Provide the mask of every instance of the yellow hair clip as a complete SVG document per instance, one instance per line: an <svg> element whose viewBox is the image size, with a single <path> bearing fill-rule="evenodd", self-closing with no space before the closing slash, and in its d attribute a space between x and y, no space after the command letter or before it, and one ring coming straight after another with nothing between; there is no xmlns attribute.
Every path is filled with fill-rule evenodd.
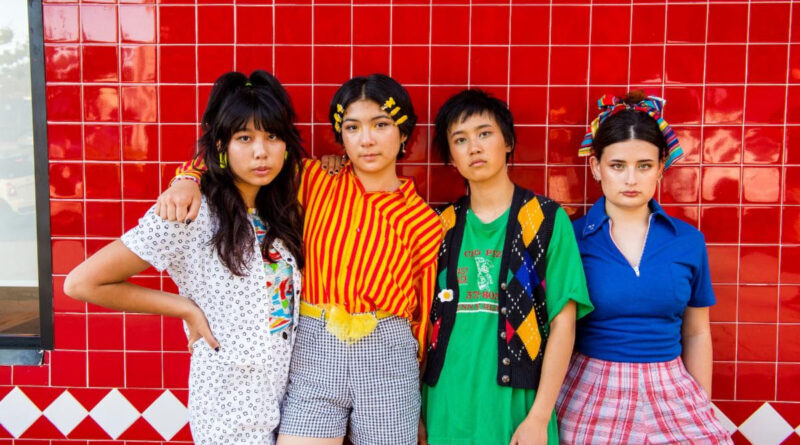
<svg viewBox="0 0 800 445"><path fill-rule="evenodd" d="M390 111L390 116L394 116L400 111L400 107L396 107Z"/></svg>
<svg viewBox="0 0 800 445"><path fill-rule="evenodd" d="M398 126L405 122L408 118L408 116L407 115L403 115L394 122L394 126Z"/></svg>
<svg viewBox="0 0 800 445"><path fill-rule="evenodd" d="M339 123L337 121L334 125L334 128L336 132L341 133L341 127Z"/></svg>
<svg viewBox="0 0 800 445"><path fill-rule="evenodd" d="M388 97L390 98L386 100L382 108L384 110L386 110L396 105L396 103L393 97Z"/></svg>
<svg viewBox="0 0 800 445"><path fill-rule="evenodd" d="M334 113L334 118L337 123L338 123L342 122L342 118L338 113Z"/></svg>

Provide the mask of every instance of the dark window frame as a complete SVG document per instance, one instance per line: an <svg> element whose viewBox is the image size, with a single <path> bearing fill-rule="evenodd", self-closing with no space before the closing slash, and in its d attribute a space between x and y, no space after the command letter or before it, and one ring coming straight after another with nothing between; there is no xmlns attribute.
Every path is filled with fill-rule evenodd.
<svg viewBox="0 0 800 445"><path fill-rule="evenodd" d="M28 24L31 80L32 116L36 210L37 242L39 298L40 336L0 335L0 348L13 349L54 349L53 320L52 260L51 245L48 148L47 139L47 127L46 104L42 0L28 0Z"/></svg>

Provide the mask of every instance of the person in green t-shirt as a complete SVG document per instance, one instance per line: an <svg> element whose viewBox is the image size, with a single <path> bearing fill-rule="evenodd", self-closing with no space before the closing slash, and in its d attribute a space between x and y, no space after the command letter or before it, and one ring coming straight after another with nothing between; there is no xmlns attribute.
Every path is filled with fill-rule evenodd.
<svg viewBox="0 0 800 445"><path fill-rule="evenodd" d="M468 194L440 211L445 235L439 258L436 295L431 312L432 327L428 347L428 359L423 381L423 410L420 426L420 443L436 445L503 445L558 444L558 432L554 407L572 353L576 320L591 311L581 260L568 214L554 201L513 184L508 174L508 162L516 143L512 116L505 103L479 90L465 90L450 98L439 111L435 123L434 142L446 163L451 161L468 183Z"/></svg>

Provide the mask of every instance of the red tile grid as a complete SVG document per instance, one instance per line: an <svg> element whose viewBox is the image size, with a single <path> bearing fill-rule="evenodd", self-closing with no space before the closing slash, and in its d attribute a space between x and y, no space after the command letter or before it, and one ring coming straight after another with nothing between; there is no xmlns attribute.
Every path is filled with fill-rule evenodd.
<svg viewBox="0 0 800 445"><path fill-rule="evenodd" d="M800 199L800 9L792 2L664 2L660 0L608 1L497 1L435 0L355 1L212 0L44 0L44 26L56 348L41 367L0 367L0 401L15 385L43 409L66 389L89 411L115 387L142 413L167 388L185 404L189 358L180 321L154 316L116 313L68 299L61 291L65 274L90 254L134 225L166 185L177 163L193 154L198 119L214 78L224 71L263 68L275 73L291 93L308 152L314 155L339 152L327 123L328 100L339 84L351 76L380 71L394 76L408 87L421 120L401 172L415 177L421 194L433 203L443 203L463 193L462 181L453 168L443 166L429 143L436 109L450 94L477 85L508 101L516 120L519 140L510 174L517 182L561 201L572 216L581 216L600 193L576 152L600 94L639 88L667 99L664 117L674 125L688 156L663 179L658 196L669 212L698 226L705 233L718 303L711 311L715 404L738 427L766 401L795 429L800 423ZM43 416L13 443L98 444L111 439L90 416L65 436ZM119 439L142 445L166 440L140 417ZM133 281L152 288L176 291L172 281L151 269ZM190 442L186 426L169 443ZM0 427L0 443L11 443L11 433ZM800 434L790 433L784 443L800 443ZM749 443L740 430L733 435L736 443Z"/></svg>

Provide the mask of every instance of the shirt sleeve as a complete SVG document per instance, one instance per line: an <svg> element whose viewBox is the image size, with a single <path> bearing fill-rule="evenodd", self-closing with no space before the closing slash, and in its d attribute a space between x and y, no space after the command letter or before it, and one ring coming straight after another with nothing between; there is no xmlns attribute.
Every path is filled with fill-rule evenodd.
<svg viewBox="0 0 800 445"><path fill-rule="evenodd" d="M577 305L577 318L581 318L591 312L594 308L589 298L584 271L578 247L571 222L563 209L559 208L556 212L553 231L548 248L546 256L547 265L545 281L546 303L548 314L548 323L557 315L570 300L575 301Z"/></svg>
<svg viewBox="0 0 800 445"><path fill-rule="evenodd" d="M199 180L202 176L207 170L207 168L203 161L199 156L183 163L177 168L175 173L175 177L186 176L190 176L194 177Z"/></svg>
<svg viewBox="0 0 800 445"><path fill-rule="evenodd" d="M702 237L699 262L691 281L692 294L687 305L693 307L706 307L714 305L716 301L711 281L707 249L705 245L704 237Z"/></svg>
<svg viewBox="0 0 800 445"><path fill-rule="evenodd" d="M190 244L189 227L181 222L175 222L165 221L155 214L155 206L152 206L139 221L139 224L121 236L121 242L135 254L160 271L177 268L181 264L185 263L185 247Z"/></svg>

